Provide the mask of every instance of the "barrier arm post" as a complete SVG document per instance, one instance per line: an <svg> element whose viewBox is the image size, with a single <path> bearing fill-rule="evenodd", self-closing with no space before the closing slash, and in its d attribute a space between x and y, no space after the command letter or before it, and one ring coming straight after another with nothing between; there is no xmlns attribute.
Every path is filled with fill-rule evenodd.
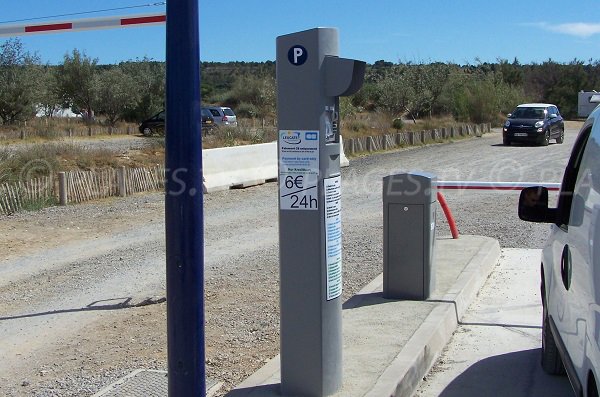
<svg viewBox="0 0 600 397"><path fill-rule="evenodd" d="M198 0L179 0L167 2L166 53L167 74L166 83L166 124L167 128L165 158L166 191L165 204L166 243L168 376L168 396L173 397L206 395L204 331L203 211L201 122L200 111L199 30L198 23Z"/></svg>

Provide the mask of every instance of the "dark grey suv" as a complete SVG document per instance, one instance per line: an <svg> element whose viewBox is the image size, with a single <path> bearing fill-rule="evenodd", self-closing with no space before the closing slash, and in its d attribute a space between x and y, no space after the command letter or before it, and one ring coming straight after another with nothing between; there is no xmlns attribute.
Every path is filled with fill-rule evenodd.
<svg viewBox="0 0 600 397"><path fill-rule="evenodd" d="M531 143L547 146L551 139L555 139L557 143L561 144L564 140L564 121L556 105L543 103L530 103L517 106L513 112L509 114L503 128L503 145L510 145L514 142Z"/></svg>

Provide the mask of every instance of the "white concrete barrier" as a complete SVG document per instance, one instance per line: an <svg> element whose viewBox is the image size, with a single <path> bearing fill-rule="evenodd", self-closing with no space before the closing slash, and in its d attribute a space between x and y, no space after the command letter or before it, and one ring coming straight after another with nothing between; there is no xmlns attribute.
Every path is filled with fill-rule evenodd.
<svg viewBox="0 0 600 397"><path fill-rule="evenodd" d="M349 165L349 161L345 154L344 149L342 137L340 135L340 153L341 151L340 160L340 167L348 167Z"/></svg>
<svg viewBox="0 0 600 397"><path fill-rule="evenodd" d="M224 190L234 187L244 187L264 183L269 180L276 180L278 175L277 158L277 142L270 143L203 150L202 156L203 160L204 191L208 193L215 191Z"/></svg>
<svg viewBox="0 0 600 397"><path fill-rule="evenodd" d="M202 154L203 165L204 191L208 193L228 189L232 187L247 187L277 180L278 174L278 163L277 142L240 146L223 148L205 149ZM349 166L349 162L343 151L343 144L341 147L340 166L345 167Z"/></svg>

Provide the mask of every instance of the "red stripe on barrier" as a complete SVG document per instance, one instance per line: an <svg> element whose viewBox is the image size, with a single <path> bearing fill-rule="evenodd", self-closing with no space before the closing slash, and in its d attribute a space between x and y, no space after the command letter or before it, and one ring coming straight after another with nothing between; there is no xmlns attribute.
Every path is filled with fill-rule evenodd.
<svg viewBox="0 0 600 397"><path fill-rule="evenodd" d="M29 26L25 26L25 32L27 33L40 32L49 31L64 30L68 30L72 29L72 23L60 23L56 24L37 25Z"/></svg>
<svg viewBox="0 0 600 397"><path fill-rule="evenodd" d="M131 18L125 18L121 19L121 26L138 24L155 23L159 23L166 22L166 15L158 15L156 16L141 17Z"/></svg>

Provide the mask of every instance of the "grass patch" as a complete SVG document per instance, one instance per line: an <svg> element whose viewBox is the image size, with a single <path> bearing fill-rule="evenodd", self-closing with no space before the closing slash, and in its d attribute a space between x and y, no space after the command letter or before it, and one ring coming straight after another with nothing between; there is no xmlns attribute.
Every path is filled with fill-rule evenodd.
<svg viewBox="0 0 600 397"><path fill-rule="evenodd" d="M39 177L46 176L62 171L77 169L89 170L93 169L118 166L120 162L116 156L116 152L106 149L93 149L80 146L70 143L55 143L31 144L22 148L14 149L0 148L0 183L8 182L23 181Z"/></svg>

